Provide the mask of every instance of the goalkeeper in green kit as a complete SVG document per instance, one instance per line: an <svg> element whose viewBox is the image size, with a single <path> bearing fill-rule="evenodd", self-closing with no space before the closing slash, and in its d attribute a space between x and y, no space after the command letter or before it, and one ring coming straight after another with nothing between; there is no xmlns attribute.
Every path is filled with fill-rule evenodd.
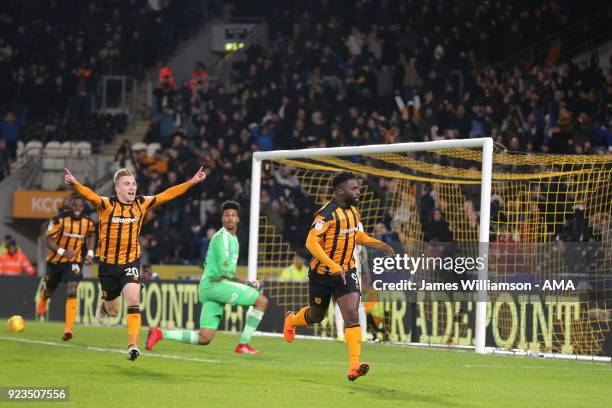
<svg viewBox="0 0 612 408"><path fill-rule="evenodd" d="M250 346L251 337L260 323L268 304L267 298L259 292L259 281L249 282L236 276L236 270L239 252L239 244L236 235L239 219L240 205L233 201L226 201L221 205L222 223L223 227L215 233L209 244L204 265L205 270L199 285L199 299L202 304L199 332L188 330L165 330L153 327L149 329L146 346L147 350L151 350L156 343L162 340L172 340L186 343L206 345L212 341L221 320L225 304L244 306L250 306L247 312L244 330L235 351L239 353L252 354L260 354Z"/></svg>

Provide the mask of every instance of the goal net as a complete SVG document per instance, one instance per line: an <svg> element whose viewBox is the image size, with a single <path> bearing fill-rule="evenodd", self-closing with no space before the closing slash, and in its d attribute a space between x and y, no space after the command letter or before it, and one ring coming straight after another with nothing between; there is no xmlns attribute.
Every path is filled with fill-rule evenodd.
<svg viewBox="0 0 612 408"><path fill-rule="evenodd" d="M488 278L495 282L529 282L533 285L547 281L559 286L549 290L505 291L489 290L485 302L453 296L459 291L423 296L401 292L379 292L373 286L372 260L377 255L368 249L361 269L362 299L368 312L369 330L381 340L460 346L478 346L478 332L483 336L486 346L498 350L520 350L583 355L609 355L611 349L610 326L612 322L612 231L611 212L612 156L540 155L511 153L498 146L492 155L492 170L488 171L482 145L463 141L445 141L401 145L260 153L254 160L254 195L261 198L251 206L251 226L249 275L266 281L266 294L282 310L297 310L308 303L307 268L311 258L303 246L316 210L331 198L330 178L342 170L357 174L361 187L360 211L364 232L393 245L397 252L413 256L448 252L476 258L486 245ZM312 335L335 336L333 309L330 305L329 318L312 328ZM449 282L443 275L434 271L419 270L415 275L406 275L416 281Z"/></svg>

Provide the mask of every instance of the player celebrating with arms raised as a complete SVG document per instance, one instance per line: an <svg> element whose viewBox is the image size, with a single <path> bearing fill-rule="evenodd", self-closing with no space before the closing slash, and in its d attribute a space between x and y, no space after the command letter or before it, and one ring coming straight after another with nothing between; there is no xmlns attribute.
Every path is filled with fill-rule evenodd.
<svg viewBox="0 0 612 408"><path fill-rule="evenodd" d="M361 334L358 313L360 298L359 278L355 269L354 249L357 244L371 247L382 250L387 257L395 256L393 249L385 243L371 237L359 230L360 214L356 207L360 197L360 189L356 178L351 172L341 172L332 179L333 198L317 212L306 241L306 247L313 256L309 272L309 306L305 306L296 314L287 311L284 326L284 337L287 342L294 342L296 327L317 323L324 319L332 296L340 308L345 325L344 333L349 355L349 370L347 376L350 381L355 381L358 377L366 375L369 370L369 364L360 362L361 346Z"/></svg>
<svg viewBox="0 0 612 408"><path fill-rule="evenodd" d="M268 304L267 298L258 292L259 282L248 282L236 276L236 270L239 252L239 243L236 236L239 220L240 205L233 201L227 201L221 204L222 228L218 230L210 241L205 261L205 270L199 285L199 298L202 304L199 332L188 330L162 330L154 327L149 330L146 347L149 351L158 342L163 339L178 341L185 343L206 345L211 342L220 323L225 304L244 306L250 306L247 312L245 326L235 352L247 354L260 354L250 346L251 337L259 325Z"/></svg>
<svg viewBox="0 0 612 408"><path fill-rule="evenodd" d="M85 260L85 264L92 265L94 254L93 248L95 243L95 223L88 217L83 215L85 208L85 203L83 199L77 196L70 199L69 210L59 212L50 220L45 234L46 244L48 249L45 282L40 294L37 306L37 314L42 315L46 314L48 300L52 297L55 290L62 280L66 283L67 291L65 310L65 327L62 339L68 342L73 336L73 326L76 315L77 299L77 287L82 278L83 254L83 244L87 244L88 251Z"/></svg>
<svg viewBox="0 0 612 408"><path fill-rule="evenodd" d="M97 252L100 262L98 273L103 296L96 312L97 319L103 321L109 316L118 315L120 304L119 297L122 293L127 305L128 359L134 361L140 354L138 347L138 334L141 326L140 301L140 264L141 248L139 242L140 233L146 212L167 202L185 193L193 186L207 178L201 167L189 181L172 187L155 196L137 196L137 183L130 169L120 169L114 175L116 196L108 197L101 197L87 187L79 183L67 168L64 181L88 201L92 203L99 212L98 241Z"/></svg>

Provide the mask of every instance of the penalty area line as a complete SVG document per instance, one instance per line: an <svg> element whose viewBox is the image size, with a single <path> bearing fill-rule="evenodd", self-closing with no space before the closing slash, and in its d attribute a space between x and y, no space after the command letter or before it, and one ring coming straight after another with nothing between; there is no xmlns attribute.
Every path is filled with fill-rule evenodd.
<svg viewBox="0 0 612 408"><path fill-rule="evenodd" d="M126 354L125 350L107 348L91 346L83 346L71 344L66 344L49 341L39 340L35 340L24 338L17 338L0 336L0 340L10 341L29 344L41 345L53 347L58 347L78 349L100 352ZM146 352L141 356L166 359L216 364L221 363L221 361L215 360L192 357L186 357L173 355L161 354Z"/></svg>

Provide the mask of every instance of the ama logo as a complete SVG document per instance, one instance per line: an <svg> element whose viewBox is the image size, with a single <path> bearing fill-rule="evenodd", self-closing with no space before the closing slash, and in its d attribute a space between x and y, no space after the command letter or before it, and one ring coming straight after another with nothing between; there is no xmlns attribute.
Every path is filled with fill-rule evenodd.
<svg viewBox="0 0 612 408"><path fill-rule="evenodd" d="M566 291L570 290L574 291L575 287L572 280L566 280L568 281L562 280L559 281L555 280L545 280L542 289L545 290L559 290Z"/></svg>

